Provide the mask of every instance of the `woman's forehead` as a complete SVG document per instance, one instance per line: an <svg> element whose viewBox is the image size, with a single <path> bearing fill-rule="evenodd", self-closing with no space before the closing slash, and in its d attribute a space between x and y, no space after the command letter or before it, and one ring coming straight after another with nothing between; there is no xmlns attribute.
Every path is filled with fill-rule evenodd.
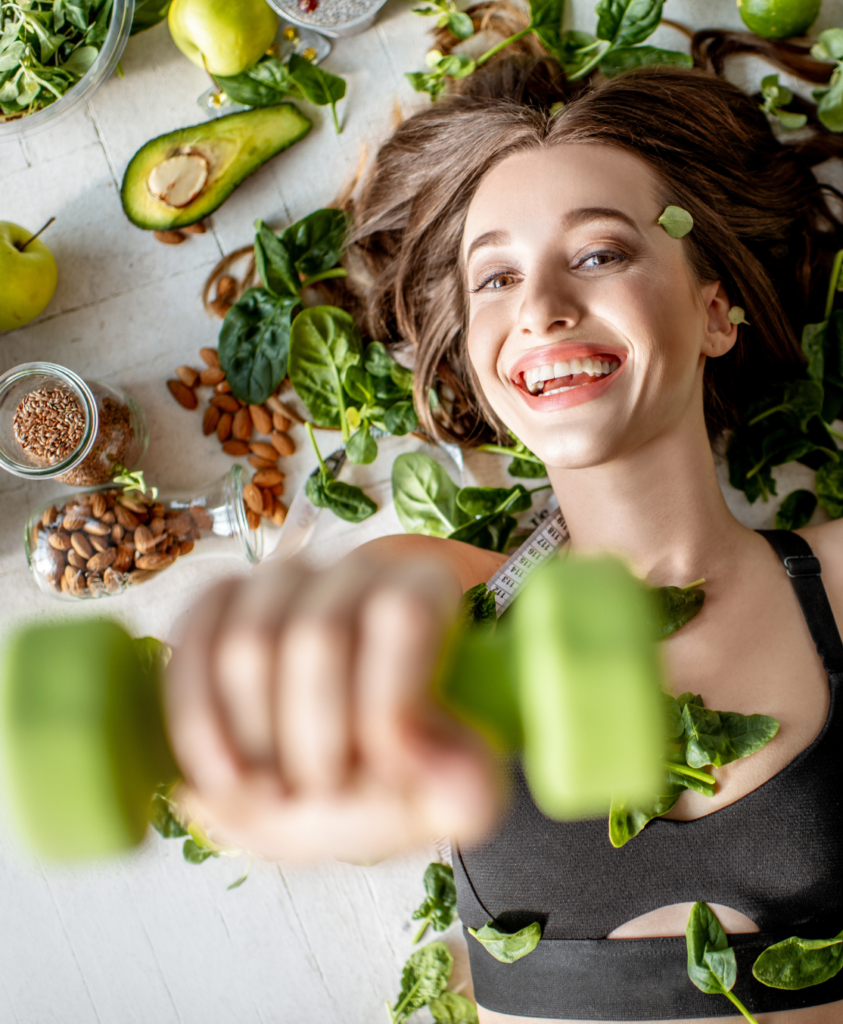
<svg viewBox="0 0 843 1024"><path fill-rule="evenodd" d="M562 143L557 145L521 151L510 155L489 171L480 184L469 206L463 238L463 257L477 235L492 232L507 233L532 222L574 227L583 222L583 211L613 210L640 227L649 226L658 215L659 182L654 172L642 158L622 148L594 143Z"/></svg>

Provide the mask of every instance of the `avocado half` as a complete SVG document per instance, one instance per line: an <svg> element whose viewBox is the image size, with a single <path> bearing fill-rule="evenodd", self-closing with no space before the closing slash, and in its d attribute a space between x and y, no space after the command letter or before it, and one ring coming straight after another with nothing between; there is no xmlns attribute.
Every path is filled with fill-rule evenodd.
<svg viewBox="0 0 843 1024"><path fill-rule="evenodd" d="M216 210L240 183L271 158L304 137L313 124L292 104L282 103L275 105L227 115L208 122L184 128L152 139L138 150L127 167L121 187L121 201L127 217L138 227L149 230L170 230L193 224ZM202 185L188 203L182 203L184 196L179 196L177 207L159 198L150 189L150 175L155 188L159 188L160 173L153 174L166 160L177 166L173 158L186 155L196 159L180 163L197 165L202 171Z"/></svg>

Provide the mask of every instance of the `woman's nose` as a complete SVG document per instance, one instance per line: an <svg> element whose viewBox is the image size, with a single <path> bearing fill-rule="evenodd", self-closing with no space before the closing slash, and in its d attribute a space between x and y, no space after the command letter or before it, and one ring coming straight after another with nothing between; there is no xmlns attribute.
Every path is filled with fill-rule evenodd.
<svg viewBox="0 0 843 1024"><path fill-rule="evenodd" d="M568 282L564 280L563 275L548 270L535 273L529 276L522 294L522 302L519 310L518 325L521 332L540 336L557 333L574 327L580 320L581 310Z"/></svg>

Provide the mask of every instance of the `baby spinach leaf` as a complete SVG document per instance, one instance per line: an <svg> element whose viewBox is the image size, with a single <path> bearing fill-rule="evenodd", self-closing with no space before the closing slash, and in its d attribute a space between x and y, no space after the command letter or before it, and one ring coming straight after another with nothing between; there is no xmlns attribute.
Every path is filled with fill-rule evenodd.
<svg viewBox="0 0 843 1024"><path fill-rule="evenodd" d="M342 376L342 382L346 392L354 401L366 405L374 403L375 397L372 377L364 368L358 365L351 365L346 368Z"/></svg>
<svg viewBox="0 0 843 1024"><path fill-rule="evenodd" d="M784 499L775 517L775 528L782 530L797 530L807 525L811 518L817 506L817 498L811 491L800 489L792 492Z"/></svg>
<svg viewBox="0 0 843 1024"><path fill-rule="evenodd" d="M149 29L167 18L171 0L136 0L133 15L131 35Z"/></svg>
<svg viewBox="0 0 843 1024"><path fill-rule="evenodd" d="M349 461L355 464L370 464L376 460L378 452L378 445L372 434L368 423L364 421L360 429L351 436L346 448L346 453Z"/></svg>
<svg viewBox="0 0 843 1024"><path fill-rule="evenodd" d="M315 439L311 424L307 422L306 426L310 440L320 465L308 478L305 485L305 495L314 506L327 508L340 518L353 523L361 522L377 511L377 505L359 487L336 480L324 462Z"/></svg>
<svg viewBox="0 0 843 1024"><path fill-rule="evenodd" d="M219 353L220 363L235 396L245 403L262 404L277 388L286 375L290 343L292 310L299 304L298 296L277 296L266 289L249 289L226 314L219 336Z"/></svg>
<svg viewBox="0 0 843 1024"><path fill-rule="evenodd" d="M371 341L366 348L364 358L365 369L375 377L390 377L392 367L395 362L389 354L384 344L379 341Z"/></svg>
<svg viewBox="0 0 843 1024"><path fill-rule="evenodd" d="M461 488L457 495L457 503L460 508L469 515L476 518L506 510L514 512L523 512L530 508L532 502L530 494L522 484L516 484L512 489L488 487L467 487Z"/></svg>
<svg viewBox="0 0 843 1024"><path fill-rule="evenodd" d="M388 432L395 436L403 436L415 430L418 425L418 419L412 401L400 401L386 410L384 416L384 423Z"/></svg>
<svg viewBox="0 0 843 1024"><path fill-rule="evenodd" d="M530 27L542 44L550 53L555 55L560 48L561 42L565 0L530 0Z"/></svg>
<svg viewBox="0 0 843 1024"><path fill-rule="evenodd" d="M783 108L793 101L793 92L780 84L778 74L773 74L761 79L761 90L763 102L760 108L769 118L778 120L786 130L795 130L803 127L807 122L807 115L785 111Z"/></svg>
<svg viewBox="0 0 843 1024"><path fill-rule="evenodd" d="M151 808L150 822L155 830L164 838L176 838L187 836L188 832L181 824L172 812L172 806L169 800L161 793L156 793L153 797Z"/></svg>
<svg viewBox="0 0 843 1024"><path fill-rule="evenodd" d="M720 712L696 705L686 704L682 711L686 738L686 758L688 765L694 768L702 768L708 765L719 767L748 756L760 749L773 739L779 728L779 722L772 717L756 714L747 716L734 712Z"/></svg>
<svg viewBox="0 0 843 1024"><path fill-rule="evenodd" d="M532 952L538 944L541 938L541 926L538 922L534 922L518 931L511 934L500 931L491 921L478 930L469 927L469 932L494 958L503 963L512 963Z"/></svg>
<svg viewBox="0 0 843 1024"><path fill-rule="evenodd" d="M337 307L319 306L306 309L299 313L293 322L290 335L289 378L295 390L310 412L316 425L323 427L342 427L347 441L347 425L345 421L345 403L342 377L348 367L359 364L362 356L362 344L355 322L349 314Z"/></svg>
<svg viewBox="0 0 843 1024"><path fill-rule="evenodd" d="M351 224L351 218L342 210L330 208L318 210L287 228L280 237L291 253L295 268L309 280L337 266L344 253L346 240Z"/></svg>
<svg viewBox="0 0 843 1024"><path fill-rule="evenodd" d="M843 465L839 463L830 462L819 468L815 480L818 502L833 520L843 517Z"/></svg>
<svg viewBox="0 0 843 1024"><path fill-rule="evenodd" d="M707 904L698 902L692 907L686 931L687 967L689 978L698 989L709 994L720 994L726 996L746 1019L754 1024L759 1024L732 992L737 976L737 965L734 950L729 946L727 937L720 923Z"/></svg>
<svg viewBox="0 0 843 1024"><path fill-rule="evenodd" d="M674 783L669 783L664 786L662 793L647 804L639 806L614 798L612 800L609 815L609 836L611 844L616 848L620 848L641 832L650 820L668 813L675 805L685 786Z"/></svg>
<svg viewBox="0 0 843 1024"><path fill-rule="evenodd" d="M803 431L807 430L811 419L821 414L823 399L823 389L821 384L813 380L796 379L771 390L770 401L774 403L754 415L749 421L749 425L753 426L775 413L781 413L797 427Z"/></svg>
<svg viewBox="0 0 843 1024"><path fill-rule="evenodd" d="M427 1005L443 993L449 980L453 966L453 958L444 943L437 941L428 944L412 954L406 962L403 969L401 989L395 1004L390 1010L392 1024L402 1024L417 1010Z"/></svg>
<svg viewBox="0 0 843 1024"><path fill-rule="evenodd" d="M290 57L288 65L290 77L308 100L316 105L323 106L330 105L336 132L340 134L341 130L336 111L336 103L346 95L346 80L323 70L306 58L294 53Z"/></svg>
<svg viewBox="0 0 843 1024"><path fill-rule="evenodd" d="M432 458L422 453L404 453L395 460L392 471L392 486L395 508L404 530L409 533L420 533L438 537L447 537L462 525L470 521L468 515L459 508L456 500L458 489L444 468Z"/></svg>
<svg viewBox="0 0 843 1024"><path fill-rule="evenodd" d="M463 627L477 626L487 629L494 629L497 623L497 614L495 596L484 581L464 593L460 602L459 621Z"/></svg>
<svg viewBox="0 0 843 1024"><path fill-rule="evenodd" d="M413 914L411 919L422 921L422 925L412 941L414 945L420 941L428 927L432 926L436 931L443 931L450 927L456 917L456 890L453 869L447 864L433 862L427 866L423 879L426 898Z"/></svg>
<svg viewBox="0 0 843 1024"><path fill-rule="evenodd" d="M662 14L663 0L599 0L595 9L598 19L596 34L598 38L609 42L614 46L630 47L642 42L651 35L660 22Z"/></svg>
<svg viewBox="0 0 843 1024"><path fill-rule="evenodd" d="M436 1024L478 1024L478 1017L476 1005L458 993L447 991L429 1003L429 1009Z"/></svg>
<svg viewBox="0 0 843 1024"><path fill-rule="evenodd" d="M811 48L811 55L817 60L834 62L843 59L843 29L834 28L823 31L819 36L818 40Z"/></svg>
<svg viewBox="0 0 843 1024"><path fill-rule="evenodd" d="M275 57L267 56L245 71L230 77L214 76L214 80L220 89L234 102L253 107L274 105L291 95L298 96L300 91L290 77L287 66Z"/></svg>
<svg viewBox="0 0 843 1024"><path fill-rule="evenodd" d="M682 208L675 206L667 206L658 219L658 223L662 226L671 238L680 239L692 231L694 224L691 214Z"/></svg>
<svg viewBox="0 0 843 1024"><path fill-rule="evenodd" d="M635 46L633 47L620 47L609 49L601 59L599 65L599 69L605 76L610 78L628 70L640 67L656 65L667 65L688 68L693 67L693 59L687 54L677 51L667 50L652 46Z"/></svg>
<svg viewBox="0 0 843 1024"><path fill-rule="evenodd" d="M821 87L813 90L813 97L817 102L817 115L822 124L832 132L843 132L843 76L839 62L838 66L833 73L828 87Z"/></svg>
<svg viewBox="0 0 843 1024"><path fill-rule="evenodd" d="M278 296L290 295L298 297L299 289L299 281L293 263L292 257L285 243L266 227L262 220L254 222L257 229L254 247L255 264L258 275L264 287Z"/></svg>
<svg viewBox="0 0 843 1024"><path fill-rule="evenodd" d="M656 639L664 639L683 626L701 611L705 598L705 591L693 585L683 589L675 586L652 588L652 595L655 603L654 624Z"/></svg>
<svg viewBox="0 0 843 1024"><path fill-rule="evenodd" d="M201 864L208 859L219 855L211 849L205 848L199 845L192 839L186 839L182 847L184 860L195 865Z"/></svg>
<svg viewBox="0 0 843 1024"><path fill-rule="evenodd" d="M789 990L798 990L825 982L836 976L843 967L843 932L830 939L806 939L790 937L765 949L756 960L753 966L753 975L759 982L770 987Z"/></svg>
<svg viewBox="0 0 843 1024"><path fill-rule="evenodd" d="M512 432L507 431L515 443L511 446L504 446L492 444L479 445L477 450L511 456L512 460L508 468L509 474L514 477L529 478L541 478L546 476L546 471L544 465L539 458L526 447Z"/></svg>

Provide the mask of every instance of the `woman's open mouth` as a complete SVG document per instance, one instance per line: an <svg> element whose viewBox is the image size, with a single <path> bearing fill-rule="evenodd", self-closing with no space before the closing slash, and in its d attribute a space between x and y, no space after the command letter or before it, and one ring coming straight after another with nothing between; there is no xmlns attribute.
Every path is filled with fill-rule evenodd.
<svg viewBox="0 0 843 1024"><path fill-rule="evenodd" d="M591 386L607 378L618 369L621 364L616 355L599 354L592 357L575 358L557 361L539 366L530 367L518 375L517 384L532 396L540 396L545 397Z"/></svg>

